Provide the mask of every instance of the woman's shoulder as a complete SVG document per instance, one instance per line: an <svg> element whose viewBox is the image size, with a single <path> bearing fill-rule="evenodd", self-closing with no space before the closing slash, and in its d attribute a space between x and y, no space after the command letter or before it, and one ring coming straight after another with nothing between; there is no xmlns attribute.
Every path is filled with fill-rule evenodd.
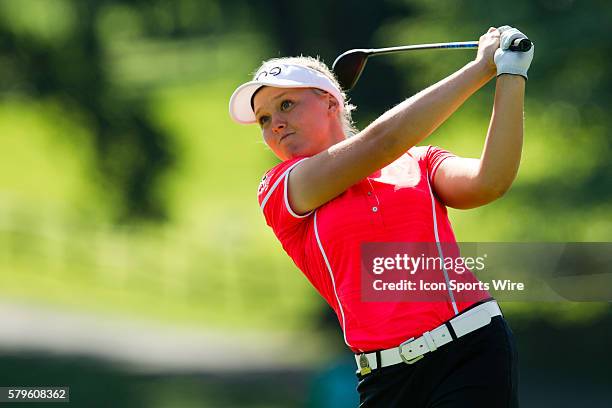
<svg viewBox="0 0 612 408"><path fill-rule="evenodd" d="M265 172L259 184L258 191L258 196L270 189L272 185L276 184L276 182L296 165L308 157L296 157L279 163Z"/></svg>

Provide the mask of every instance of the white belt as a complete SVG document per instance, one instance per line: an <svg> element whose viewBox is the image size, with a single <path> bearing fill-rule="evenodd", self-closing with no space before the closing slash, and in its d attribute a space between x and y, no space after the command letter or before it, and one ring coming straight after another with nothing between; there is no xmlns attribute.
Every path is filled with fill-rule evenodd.
<svg viewBox="0 0 612 408"><path fill-rule="evenodd" d="M411 364L423 358L424 354L431 352L452 341L489 324L492 317L503 315L495 300L486 302L466 311L447 322L430 331L425 331L421 337L409 339L396 347L379 351L380 357L380 366L385 367L403 362ZM364 375L378 368L377 352L357 354L355 357L358 369L357 373Z"/></svg>

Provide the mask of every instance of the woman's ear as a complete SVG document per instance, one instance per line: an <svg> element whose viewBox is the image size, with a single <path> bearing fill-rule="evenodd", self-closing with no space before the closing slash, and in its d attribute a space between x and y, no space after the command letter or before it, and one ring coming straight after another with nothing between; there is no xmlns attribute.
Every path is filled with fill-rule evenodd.
<svg viewBox="0 0 612 408"><path fill-rule="evenodd" d="M330 112L335 113L337 112L339 108L339 104L338 101L332 94L328 93L327 92L328 102L328 109Z"/></svg>

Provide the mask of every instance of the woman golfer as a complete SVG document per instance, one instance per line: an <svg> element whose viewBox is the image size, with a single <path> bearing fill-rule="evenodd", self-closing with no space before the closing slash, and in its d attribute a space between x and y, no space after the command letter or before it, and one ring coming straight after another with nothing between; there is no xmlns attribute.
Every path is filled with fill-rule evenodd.
<svg viewBox="0 0 612 408"><path fill-rule="evenodd" d="M501 33L492 27L480 39L477 57L458 71L387 111L363 130L355 134L351 125L350 106L332 73L322 62L306 57L273 59L262 64L252 80L236 89L230 101L230 114L235 121L245 124L258 123L265 142L282 163L268 171L259 186L258 197L265 218L289 256L336 313L347 345L355 354L361 407L517 407L517 357L512 335L497 304L484 289L468 300L461 300L449 289L443 301L362 302L360 282L361 244L371 242L413 242L456 243L445 207L466 209L481 206L498 198L511 186L518 169L522 145L524 88L534 49L526 53L509 51L509 43L524 35L514 28ZM497 75L493 113L480 159L462 158L435 146L416 147L446 120L463 102Z"/></svg>

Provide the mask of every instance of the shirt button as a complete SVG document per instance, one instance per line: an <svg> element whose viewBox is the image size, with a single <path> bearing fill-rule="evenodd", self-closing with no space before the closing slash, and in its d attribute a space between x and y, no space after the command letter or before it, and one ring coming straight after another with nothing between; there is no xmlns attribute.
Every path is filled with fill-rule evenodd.
<svg viewBox="0 0 612 408"><path fill-rule="evenodd" d="M373 208L372 206L372 211L375 212L379 211L378 210L378 207L374 206Z"/></svg>
<svg viewBox="0 0 612 408"><path fill-rule="evenodd" d="M368 196L371 196L372 194L371 190L370 192L369 190L367 193Z"/></svg>

